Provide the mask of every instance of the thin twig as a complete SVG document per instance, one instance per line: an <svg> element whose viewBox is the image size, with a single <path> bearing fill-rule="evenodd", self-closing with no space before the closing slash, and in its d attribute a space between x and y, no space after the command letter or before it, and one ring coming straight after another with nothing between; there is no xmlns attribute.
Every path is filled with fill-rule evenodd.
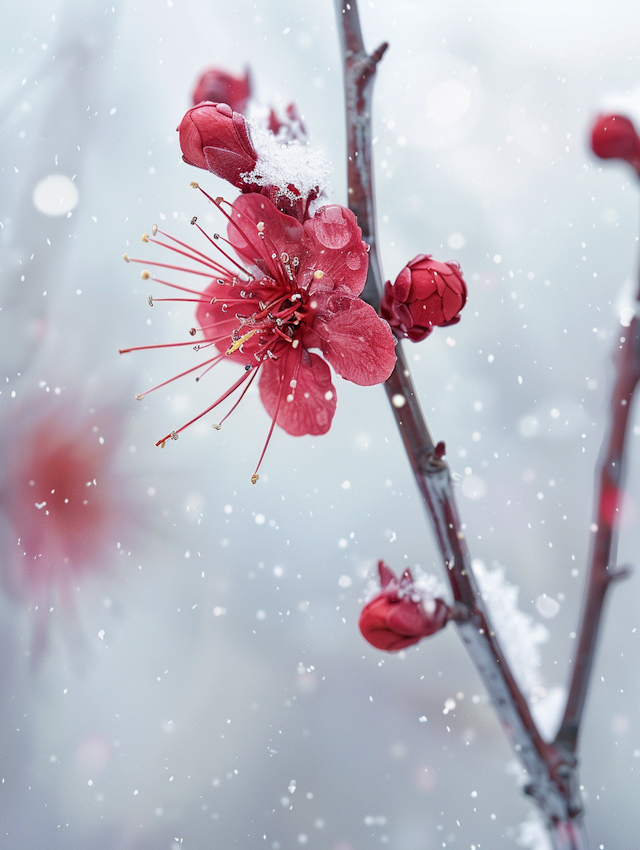
<svg viewBox="0 0 640 850"><path fill-rule="evenodd" d="M419 403L400 344L397 348L397 364L385 386L426 511L435 533L456 602L466 605L470 616L456 624L465 645L483 681L504 729L518 758L529 774L528 792L535 800L546 818L555 850L585 850L586 844L580 818L581 804L576 788L575 759L571 753L544 742L533 720L526 700L517 684L491 625L472 572L469 553L458 515L449 468L443 459L444 444L435 445ZM386 42L369 56L364 49L356 0L334 0L343 56L348 154L348 188L349 206L356 215L365 240L371 245L368 279L362 297L377 308L384 280L378 259L372 173L371 114L372 89L377 63L387 48Z"/></svg>
<svg viewBox="0 0 640 850"><path fill-rule="evenodd" d="M616 359L616 376L611 401L611 421L603 442L596 474L595 516L589 561L589 573L583 601L575 661L565 712L555 743L574 753L576 749L594 659L606 592L613 581L628 575L628 569L616 567L617 536L623 491L625 466L624 456L630 409L640 376L640 323L635 315L628 329L624 329Z"/></svg>

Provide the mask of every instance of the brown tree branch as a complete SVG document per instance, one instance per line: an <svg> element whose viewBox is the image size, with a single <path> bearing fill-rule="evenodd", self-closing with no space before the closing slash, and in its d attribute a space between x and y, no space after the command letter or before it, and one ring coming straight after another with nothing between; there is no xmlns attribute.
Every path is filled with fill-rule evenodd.
<svg viewBox="0 0 640 850"><path fill-rule="evenodd" d="M589 558L589 573L582 606L576 654L564 717L555 741L556 745L572 752L576 750L580 725L582 719L597 643L606 593L612 582L628 575L628 569L616 567L617 536L624 481L624 455L629 415L634 393L640 379L640 323L635 315L629 327L624 330L616 360L616 376L611 401L611 418L608 432L605 436L596 473L595 524Z"/></svg>
<svg viewBox="0 0 640 850"><path fill-rule="evenodd" d="M472 572L469 553L458 515L449 467L443 459L444 444L435 445L419 403L402 349L398 343L396 366L385 386L407 454L442 556L455 601L467 607L468 617L456 623L462 639L484 683L505 732L518 758L530 776L527 789L545 816L555 850L585 850L586 843L580 819L581 802L578 790L573 753L544 742L532 718L528 704L517 684L491 625ZM378 255L372 172L371 109L372 92L376 66L388 46L386 42L369 56L364 49L356 0L334 0L343 56L348 155L348 188L349 206L356 215L365 240L371 245L368 279L362 297L377 308L384 283Z"/></svg>

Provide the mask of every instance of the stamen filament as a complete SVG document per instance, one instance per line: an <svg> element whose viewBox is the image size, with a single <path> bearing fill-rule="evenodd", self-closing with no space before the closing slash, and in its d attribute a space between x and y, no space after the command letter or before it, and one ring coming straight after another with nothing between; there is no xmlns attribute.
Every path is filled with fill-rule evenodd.
<svg viewBox="0 0 640 850"><path fill-rule="evenodd" d="M237 400L230 409L220 421L221 422L218 423L220 427L224 422L230 416L240 403L249 389L252 383L257 375L259 371L260 366L258 366L252 370L252 375L247 385L243 390L241 394Z"/></svg>
<svg viewBox="0 0 640 850"><path fill-rule="evenodd" d="M251 478L252 483L255 484L259 478L258 471L264 457L275 427L277 417L282 399L284 384L285 384L284 377L284 372L281 376L281 381L275 410L267 437L263 449L256 467L254 473Z"/></svg>
<svg viewBox="0 0 640 850"><path fill-rule="evenodd" d="M249 280L254 280L255 276L248 271L239 263L227 254L217 243L213 238L209 236L203 228L196 222L195 222L194 226L200 231L211 244L227 258L227 260L237 267L241 272L248 276ZM218 238L222 239L222 237Z"/></svg>
<svg viewBox="0 0 640 850"><path fill-rule="evenodd" d="M208 364L211 364L210 368L222 359L224 355L220 354L203 363L200 363L168 379L145 391L145 392L136 394L136 399L140 400L147 395L152 392L190 373L199 369Z"/></svg>
<svg viewBox="0 0 640 850"><path fill-rule="evenodd" d="M227 272L229 271L207 255L176 239L174 240L189 250L183 251L171 245L167 244L155 239L149 239L149 242L165 248L211 269L217 273L221 271Z"/></svg>
<svg viewBox="0 0 640 850"><path fill-rule="evenodd" d="M176 439L171 435L180 433L192 424L204 416L222 402L242 384L249 376L250 372L244 372L240 378L212 404L199 414L190 420L178 429L169 433L167 436L157 441L155 445L159 446L164 443L169 439Z"/></svg>
<svg viewBox="0 0 640 850"><path fill-rule="evenodd" d="M204 264L209 265L216 266L219 270L229 274L229 270L219 264L205 253L187 243L185 243L170 235L161 231L158 231L164 236L181 245L185 248L204 259L199 261ZM176 250L171 246L165 245L168 249ZM155 241L159 244L165 244L155 240L149 240L151 241ZM194 261L197 257L193 257Z"/></svg>

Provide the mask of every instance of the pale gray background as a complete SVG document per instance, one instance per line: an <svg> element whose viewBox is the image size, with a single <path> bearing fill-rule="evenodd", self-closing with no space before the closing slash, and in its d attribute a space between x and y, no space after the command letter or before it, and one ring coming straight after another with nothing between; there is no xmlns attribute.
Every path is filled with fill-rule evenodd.
<svg viewBox="0 0 640 850"><path fill-rule="evenodd" d="M435 551L382 388L362 389L337 380L338 411L330 434L314 440L275 433L256 488L248 483L270 422L254 393L221 432L195 427L160 453L153 442L203 407L238 374L230 367L196 386L188 381L137 404L132 394L188 365L188 354L147 353L118 358L118 346L183 339L192 315L147 308L136 268L122 264L120 253L148 251L138 236L164 213L170 231L189 238L188 219L208 212L190 180L233 198L233 189L181 163L176 131L198 73L210 63L238 71L249 62L262 101L296 99L316 145L333 161L334 201L345 201L342 81L331 2L245 2L40 2L2 6L0 77L2 156L0 167L0 333L3 415L42 379L69 391L93 379L104 400L128 409L129 433L121 455L123 488L144 504L143 520L110 575L87 583L77 594L86 652L69 645L61 613L52 618L51 648L37 672L28 665L29 613L4 596L0 624L0 846L22 850L168 850L172 848L314 848L341 850L515 847L520 824L531 810L506 768L512 757L454 630L450 630L400 657L384 656L365 645L356 627L367 572L381 556L397 570L414 564L439 572ZM386 38L392 45L380 68L375 97L376 170L383 264L389 277L420 251L461 262L471 293L460 324L407 351L435 437L445 439L454 472L483 478L483 498L458 497L474 557L503 564L531 615L542 592L561 602L542 653L546 684L562 684L571 653L589 533L592 471L600 443L622 293L637 272L637 182L628 168L596 163L585 142L594 115L609 103L640 111L640 11L635 3L385 2L362 3L362 26L370 49ZM638 577L633 577L612 598L583 733L583 775L593 847L620 848L637 844L640 740L638 729ZM81 199L71 218L50 218L34 210L31 192L50 173L74 174ZM430 117L428 97L446 80L459 81L471 95L467 113L443 128ZM621 563L637 560L640 472L635 437L630 445L630 508L620 547ZM461 692L456 710L443 716L444 701ZM463 234L465 247L449 247L451 234Z"/></svg>

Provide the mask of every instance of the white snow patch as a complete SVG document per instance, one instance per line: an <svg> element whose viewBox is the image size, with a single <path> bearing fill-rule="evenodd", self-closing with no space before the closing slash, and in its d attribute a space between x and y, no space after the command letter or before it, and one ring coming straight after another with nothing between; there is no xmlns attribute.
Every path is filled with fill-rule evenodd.
<svg viewBox="0 0 640 850"><path fill-rule="evenodd" d="M521 689L529 701L532 713L542 736L547 740L551 740L557 730L562 714L566 697L566 690L563 686L545 687L540 671L540 645L548 640L549 634L546 628L518 608L519 589L507 581L504 568L487 569L482 561L475 559L472 564L483 598L487 605L491 621L510 665Z"/></svg>
<svg viewBox="0 0 640 850"><path fill-rule="evenodd" d="M253 170L242 175L243 181L261 186L277 186L281 194L293 201L300 197L289 189L290 184L294 186L304 199L314 190L327 194L330 190L327 179L332 167L324 154L296 140L284 143L277 140L273 133L253 121L249 121L251 139L258 158Z"/></svg>
<svg viewBox="0 0 640 850"><path fill-rule="evenodd" d="M527 850L553 850L551 843L546 830L538 814L533 810L526 820L520 824L520 830L517 839L517 843L520 847L527 848Z"/></svg>

